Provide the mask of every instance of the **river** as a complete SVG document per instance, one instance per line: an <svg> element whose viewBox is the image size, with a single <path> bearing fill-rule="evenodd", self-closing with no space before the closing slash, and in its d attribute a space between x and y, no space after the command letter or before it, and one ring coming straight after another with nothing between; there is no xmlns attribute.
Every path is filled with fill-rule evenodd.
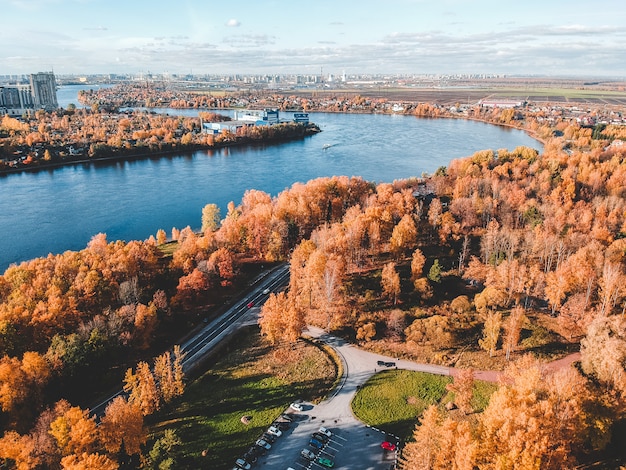
<svg viewBox="0 0 626 470"><path fill-rule="evenodd" d="M312 113L310 119L321 127L322 132L306 139L277 145L229 148L123 162L93 163L61 167L33 173L10 174L0 177L0 237L3 249L0 253L0 273L10 264L53 253L84 248L93 235L102 232L111 240L145 239L162 227L169 235L172 227L200 227L202 207L209 202L218 204L224 215L229 201L239 203L245 191L252 188L276 195L296 182L304 182L317 177L337 175L358 176L376 182L386 182L434 172L438 167L448 165L452 159L468 156L481 149L513 148L523 145L541 150L541 144L523 132L473 121L446 119L421 119L409 116L387 115ZM183 114L196 114L195 110L171 111Z"/></svg>

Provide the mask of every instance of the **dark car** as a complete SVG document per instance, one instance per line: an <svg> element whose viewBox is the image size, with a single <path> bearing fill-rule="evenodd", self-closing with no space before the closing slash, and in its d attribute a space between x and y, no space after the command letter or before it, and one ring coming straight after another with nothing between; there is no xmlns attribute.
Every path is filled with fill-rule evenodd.
<svg viewBox="0 0 626 470"><path fill-rule="evenodd" d="M385 366L385 361L379 360L377 362L378 367L379 366Z"/></svg>
<svg viewBox="0 0 626 470"><path fill-rule="evenodd" d="M290 422L286 421L275 421L274 420L273 425L282 431L288 430L290 426Z"/></svg>
<svg viewBox="0 0 626 470"><path fill-rule="evenodd" d="M314 438L311 438L308 444L317 449L321 449L324 445L324 443Z"/></svg>
<svg viewBox="0 0 626 470"><path fill-rule="evenodd" d="M395 367L396 365L396 363L394 362L385 362L384 365L386 367Z"/></svg>
<svg viewBox="0 0 626 470"><path fill-rule="evenodd" d="M327 443L329 439L330 438L326 435L319 432L314 432L316 433L313 433L312 437L323 443Z"/></svg>
<svg viewBox="0 0 626 470"><path fill-rule="evenodd" d="M274 443L277 438L277 436L271 434L266 432L265 434L264 432L261 438L267 442L272 443Z"/></svg>

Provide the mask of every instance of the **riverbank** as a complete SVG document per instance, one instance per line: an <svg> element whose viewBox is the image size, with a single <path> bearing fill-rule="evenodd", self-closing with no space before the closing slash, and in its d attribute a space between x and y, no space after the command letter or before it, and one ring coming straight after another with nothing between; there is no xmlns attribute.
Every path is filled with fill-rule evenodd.
<svg viewBox="0 0 626 470"><path fill-rule="evenodd" d="M35 172L67 166L89 163L95 163L129 161L204 150L218 150L223 148L272 144L279 144L305 138L321 132L320 128L314 124L310 123L306 125L290 124L290 128L285 128L272 137L265 137L255 138L248 136L232 135L209 144L201 144L173 145L168 149L152 149L148 147L137 147L128 150L129 153L95 156L87 156L83 154L67 157L60 161L54 161L48 162L40 160L35 162L14 167L7 166L0 168L0 175L27 172ZM99 153L106 152L100 149Z"/></svg>

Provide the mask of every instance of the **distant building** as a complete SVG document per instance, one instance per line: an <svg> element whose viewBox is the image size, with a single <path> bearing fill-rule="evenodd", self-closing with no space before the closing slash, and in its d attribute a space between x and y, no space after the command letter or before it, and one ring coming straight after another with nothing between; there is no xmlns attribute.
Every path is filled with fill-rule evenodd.
<svg viewBox="0 0 626 470"><path fill-rule="evenodd" d="M45 72L30 75L30 85L10 85L0 86L0 115L20 116L34 111L39 109L52 110L58 108L55 78L53 72Z"/></svg>
<svg viewBox="0 0 626 470"><path fill-rule="evenodd" d="M41 72L43 73L31 74L30 77L30 84L35 108L39 108L49 110L53 110L58 108L55 77L52 72Z"/></svg>
<svg viewBox="0 0 626 470"><path fill-rule="evenodd" d="M498 100L487 99L485 100L479 100L479 104L485 107L500 108L512 108L519 107L523 105L523 101L509 100L504 99Z"/></svg>

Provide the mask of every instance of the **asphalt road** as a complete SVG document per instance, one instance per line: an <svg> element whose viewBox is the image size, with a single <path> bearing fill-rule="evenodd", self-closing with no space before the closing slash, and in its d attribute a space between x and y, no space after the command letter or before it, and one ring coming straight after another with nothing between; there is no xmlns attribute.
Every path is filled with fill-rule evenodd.
<svg viewBox="0 0 626 470"><path fill-rule="evenodd" d="M302 412L286 411L297 417L290 429L274 443L273 448L264 456L259 459L254 468L286 469L290 467L299 470L324 468L317 463L308 461L300 456L300 451L305 448L312 449L308 444L311 434L323 426L334 432L331 440L318 455L334 459L336 469L385 470L392 468L396 459L396 452L386 452L379 446L386 439L397 444L397 439L371 427L366 426L353 415L351 408L351 402L359 386L365 383L371 376L381 369L377 361L396 362L399 368L403 368L447 375L447 368L404 361L397 361L393 358L372 353L358 349L341 339L333 336L317 328L309 327L304 333L329 345L335 349L343 362L344 374L340 384L327 399L316 405L305 403L305 408Z"/></svg>
<svg viewBox="0 0 626 470"><path fill-rule="evenodd" d="M181 351L184 355L182 362L184 372L188 373L200 365L215 346L227 336L241 326L241 321L253 310L258 312L258 307L267 299L270 293L282 289L289 281L289 264L283 264L259 277L253 282L251 291L232 306L218 318L212 321L197 331L193 333L180 343ZM90 409L90 414L97 416L103 415L107 405L117 396L124 395L124 391L120 389Z"/></svg>

